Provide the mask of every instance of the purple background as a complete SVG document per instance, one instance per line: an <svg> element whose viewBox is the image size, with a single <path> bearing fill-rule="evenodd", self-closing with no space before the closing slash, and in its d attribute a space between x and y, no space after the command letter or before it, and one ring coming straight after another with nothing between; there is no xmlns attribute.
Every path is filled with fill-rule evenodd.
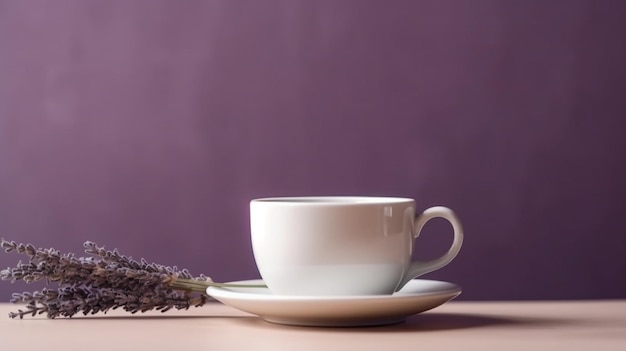
<svg viewBox="0 0 626 351"><path fill-rule="evenodd" d="M187 268L222 281L257 277L249 242L248 201L254 197L288 195L390 195L416 198L420 210L440 203L456 210L464 222L467 242L454 263L426 277L451 281L464 286L464 299L626 298L626 232L623 221L626 213L626 1L600 1L359 1L22 1L0 0L0 237L77 252L88 239L136 257ZM432 257L446 248L448 226L436 221L427 227L418 249L421 257ZM36 288L0 283L0 301L9 299L10 292ZM0 267L16 264L17 255L0 254Z"/></svg>

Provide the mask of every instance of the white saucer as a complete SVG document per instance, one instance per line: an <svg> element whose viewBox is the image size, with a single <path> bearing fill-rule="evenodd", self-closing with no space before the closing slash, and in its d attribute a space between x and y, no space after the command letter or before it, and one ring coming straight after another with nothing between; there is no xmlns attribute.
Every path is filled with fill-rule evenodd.
<svg viewBox="0 0 626 351"><path fill-rule="evenodd" d="M458 296L461 292L461 288L457 285L446 282L430 280L415 279L406 284L399 292L389 295L335 296L288 296L274 295L266 288L229 288L211 287L207 288L207 294L227 305L258 316L271 323L305 326L345 327L352 326L368 326L401 323L408 316L434 308ZM233 281L232 284L263 284L262 280Z"/></svg>

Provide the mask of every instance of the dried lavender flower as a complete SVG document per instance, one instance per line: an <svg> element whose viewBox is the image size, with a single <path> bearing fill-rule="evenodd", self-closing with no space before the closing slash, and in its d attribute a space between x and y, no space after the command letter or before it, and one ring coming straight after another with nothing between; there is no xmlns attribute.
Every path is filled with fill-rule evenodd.
<svg viewBox="0 0 626 351"><path fill-rule="evenodd" d="M84 243L85 251L90 257L76 257L72 254L62 254L56 249L36 249L32 244L23 244L1 239L0 246L7 252L16 252L28 256L28 263L19 262L15 267L0 271L0 279L13 282L21 280L29 283L45 279L49 283L55 283L59 286L55 289L47 288L40 291L13 294L11 302L27 304L25 308L8 314L12 318L45 314L51 319L59 316L70 317L80 312L86 315L121 308L131 313L144 312L154 309L164 312L173 309L187 309L192 306L197 307L204 305L210 299L205 293L206 288L212 285L225 286L214 282L206 276L193 277L188 270L148 262L143 259L137 261L121 254L116 250L107 250L90 241Z"/></svg>

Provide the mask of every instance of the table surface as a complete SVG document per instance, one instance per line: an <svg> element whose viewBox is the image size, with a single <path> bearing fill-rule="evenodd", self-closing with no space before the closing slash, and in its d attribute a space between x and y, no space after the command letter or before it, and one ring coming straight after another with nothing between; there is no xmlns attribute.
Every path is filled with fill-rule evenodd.
<svg viewBox="0 0 626 351"><path fill-rule="evenodd" d="M84 317L48 319L43 317L10 320L6 314L20 307L0 302L0 345L2 350L183 350L383 350L589 350L626 350L626 300L603 300L597 301L519 302L473 302L453 301L427 312L409 317L405 323L389 326L358 328L315 328L276 325L218 303L210 303L206 306L185 311L151 312L133 315L118 311Z"/></svg>

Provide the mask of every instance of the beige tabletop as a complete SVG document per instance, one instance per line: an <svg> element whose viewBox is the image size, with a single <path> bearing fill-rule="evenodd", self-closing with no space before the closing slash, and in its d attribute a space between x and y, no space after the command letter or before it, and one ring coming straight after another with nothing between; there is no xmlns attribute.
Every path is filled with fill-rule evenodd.
<svg viewBox="0 0 626 351"><path fill-rule="evenodd" d="M6 315L19 307L4 303L0 305L0 350L7 350L210 350L375 350L379 351L400 350L626 350L626 300L601 301L517 302L451 302L427 312L409 317L405 323L390 326L359 328L318 328L275 325L218 303L211 303L207 306L186 311L154 312L132 315L119 311L87 317L61 318L50 320L43 317L12 320Z"/></svg>

